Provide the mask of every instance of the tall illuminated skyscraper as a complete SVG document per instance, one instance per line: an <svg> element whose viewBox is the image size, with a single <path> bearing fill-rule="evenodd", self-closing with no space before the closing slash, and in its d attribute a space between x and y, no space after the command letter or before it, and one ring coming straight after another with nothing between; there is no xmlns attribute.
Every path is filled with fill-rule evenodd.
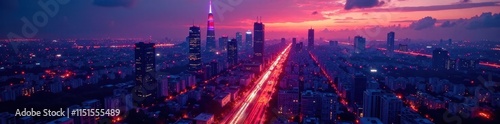
<svg viewBox="0 0 500 124"><path fill-rule="evenodd" d="M308 30L308 49L314 49L314 28L313 30L312 28Z"/></svg>
<svg viewBox="0 0 500 124"><path fill-rule="evenodd" d="M393 52L394 50L395 35L395 33L393 32L389 32L387 36L387 51L389 52Z"/></svg>
<svg viewBox="0 0 500 124"><path fill-rule="evenodd" d="M200 31L200 27L195 26L191 26L189 32L189 71L194 72L199 72L201 69L201 44Z"/></svg>
<svg viewBox="0 0 500 124"><path fill-rule="evenodd" d="M212 3L210 0L209 11L207 25L207 31L206 46L206 50L213 53L216 51L216 44L215 35L214 20L212 12Z"/></svg>
<svg viewBox="0 0 500 124"><path fill-rule="evenodd" d="M265 32L265 25L261 22L255 22L254 25L254 48L253 46L254 52L254 56L253 58L254 62L259 63L263 63L264 48Z"/></svg>
<svg viewBox="0 0 500 124"><path fill-rule="evenodd" d="M156 87L153 87L157 85L157 84L155 76L156 72L155 67L155 52L154 43L148 43L140 42L135 44L135 81L137 89L135 89L134 94L142 100L138 101L134 101L139 105L146 105L151 103L156 95Z"/></svg>
<svg viewBox="0 0 500 124"><path fill-rule="evenodd" d="M232 39L228 42L227 47L227 52L228 50L227 55L228 59L227 61L229 62L230 66L233 66L237 64L238 62L238 45L237 45L238 43L236 39Z"/></svg>
<svg viewBox="0 0 500 124"><path fill-rule="evenodd" d="M249 49L252 48L252 33L249 29L246 33L245 39L245 43L244 47L245 49Z"/></svg>

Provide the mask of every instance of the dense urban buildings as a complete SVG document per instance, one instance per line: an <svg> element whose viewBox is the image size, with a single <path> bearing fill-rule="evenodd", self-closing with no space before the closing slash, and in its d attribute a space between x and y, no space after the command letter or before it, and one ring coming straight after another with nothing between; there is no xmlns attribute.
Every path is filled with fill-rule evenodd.
<svg viewBox="0 0 500 124"><path fill-rule="evenodd" d="M0 124L129 124L327 124L428 124L457 123L500 124L500 104L500 41L500 28L492 22L499 22L500 12L494 9L500 2L490 1L411 1L403 0L370 2L348 0L341 2L278 0L270 1L200 1L133 1L94 0L91 4L84 4L80 1L7 1L0 2L0 28L0 92ZM214 21L220 22L218 32L225 35L215 35ZM378 18L389 9L392 18ZM49 110L56 115L32 115L39 112L44 114ZM328 9L320 5L336 4ZM259 16L255 23L251 16ZM100 21L88 21L96 17ZM262 18L266 19L267 31ZM311 26L320 27L315 31ZM207 21L205 13L209 9Z"/></svg>

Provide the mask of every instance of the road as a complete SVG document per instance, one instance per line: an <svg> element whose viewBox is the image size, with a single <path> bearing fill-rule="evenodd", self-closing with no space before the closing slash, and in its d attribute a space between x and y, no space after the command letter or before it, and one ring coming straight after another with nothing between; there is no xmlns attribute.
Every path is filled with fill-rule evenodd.
<svg viewBox="0 0 500 124"><path fill-rule="evenodd" d="M256 81L256 85L252 87L249 93L244 96L242 102L236 104L233 110L227 115L225 119L220 122L223 123L236 124L245 123L262 123L266 120L263 120L265 112L266 106L267 106L272 94L275 90L274 88L278 81L277 81L282 69L281 69L288 55L292 45L288 45L276 58L268 69L264 71L263 75Z"/></svg>

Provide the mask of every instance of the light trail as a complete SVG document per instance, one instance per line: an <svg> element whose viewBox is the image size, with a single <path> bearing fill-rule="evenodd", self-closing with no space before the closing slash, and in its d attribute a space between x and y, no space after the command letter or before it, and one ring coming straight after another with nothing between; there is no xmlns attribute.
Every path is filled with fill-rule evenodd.
<svg viewBox="0 0 500 124"><path fill-rule="evenodd" d="M235 117L230 117L230 121L229 122L230 124L234 124L238 123L243 119L245 115L245 111L247 111L248 107L255 99L255 97L260 90L261 92L262 86L267 81L274 70L276 66L283 63L280 63L280 60L289 53L289 51L291 47L291 45L288 45L280 54L272 64L267 71L265 71L264 75L259 78L256 85L251 91L250 95L247 96L244 100L241 106L241 107L238 108L238 110L234 116Z"/></svg>

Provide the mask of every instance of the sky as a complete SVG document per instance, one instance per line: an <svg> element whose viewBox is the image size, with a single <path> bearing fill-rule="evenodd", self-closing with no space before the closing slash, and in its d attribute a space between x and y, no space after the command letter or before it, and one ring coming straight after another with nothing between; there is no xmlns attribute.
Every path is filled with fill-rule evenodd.
<svg viewBox="0 0 500 124"><path fill-rule="evenodd" d="M227 35L234 38L235 32L245 32L253 29L253 23L257 21L257 17L262 17L261 21L266 25L266 39L272 39L296 37L300 39L307 37L308 28L315 28L316 38L342 40L359 35L365 37L369 40L384 40L390 31L396 32L396 39L402 39L407 38L414 39L435 40L452 38L459 40L500 40L500 0L213 0L213 12L215 20L216 36ZM209 9L209 0L1 0L0 5L0 38L131 38L143 38L184 40L188 33L188 28L193 25L200 26L202 31L202 36L206 35L207 16Z"/></svg>

